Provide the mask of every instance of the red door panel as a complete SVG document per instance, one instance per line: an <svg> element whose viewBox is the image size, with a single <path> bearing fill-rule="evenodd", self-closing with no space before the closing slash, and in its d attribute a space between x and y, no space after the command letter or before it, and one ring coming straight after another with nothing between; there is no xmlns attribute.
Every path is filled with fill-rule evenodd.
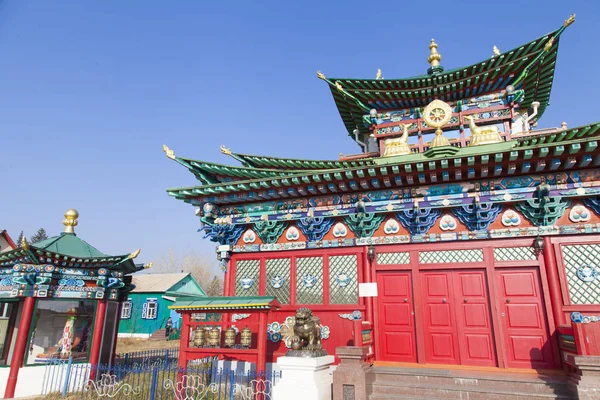
<svg viewBox="0 0 600 400"><path fill-rule="evenodd" d="M488 292L485 271L475 270L471 271L453 271L454 276L457 325L461 364L479 366L496 366L495 346L493 341Z"/></svg>
<svg viewBox="0 0 600 400"><path fill-rule="evenodd" d="M501 325L507 348L507 362L509 368L552 368L554 364L553 355L549 338L546 311L543 305L543 296L539 276L538 268L510 268L496 271L496 280L499 291L499 308L501 312Z"/></svg>
<svg viewBox="0 0 600 400"><path fill-rule="evenodd" d="M458 355L458 344L456 336L455 316L454 316L452 292L452 272L422 272L421 275L423 304L424 316L424 327L426 360L428 363L459 364L460 362Z"/></svg>
<svg viewBox="0 0 600 400"><path fill-rule="evenodd" d="M409 272L401 272L397 273L378 273L377 278L379 295L378 302L379 319L381 326L380 332L381 358L388 361L416 362L416 350L414 334L414 321L413 302L411 286L411 276Z"/></svg>

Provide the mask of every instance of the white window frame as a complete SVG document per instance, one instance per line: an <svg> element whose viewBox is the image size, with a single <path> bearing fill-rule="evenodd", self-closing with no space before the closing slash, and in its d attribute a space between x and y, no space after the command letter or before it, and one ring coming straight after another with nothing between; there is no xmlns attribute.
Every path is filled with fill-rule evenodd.
<svg viewBox="0 0 600 400"><path fill-rule="evenodd" d="M121 319L130 319L132 314L132 308L133 306L132 301L128 300L122 303L121 315Z"/></svg>
<svg viewBox="0 0 600 400"><path fill-rule="evenodd" d="M142 319L148 319L152 320L157 319L158 315L158 303L156 299L154 298L150 299L149 297L145 302L142 307Z"/></svg>

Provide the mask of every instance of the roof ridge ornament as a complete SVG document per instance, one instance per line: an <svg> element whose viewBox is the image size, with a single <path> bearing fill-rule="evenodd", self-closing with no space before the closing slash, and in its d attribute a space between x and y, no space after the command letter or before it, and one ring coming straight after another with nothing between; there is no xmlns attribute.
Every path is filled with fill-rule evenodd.
<svg viewBox="0 0 600 400"><path fill-rule="evenodd" d="M231 151L230 148L226 147L225 145L221 145L220 148L220 149L222 153L222 154L231 155Z"/></svg>
<svg viewBox="0 0 600 400"><path fill-rule="evenodd" d="M442 60L442 56L437 49L438 45L432 37L429 47L430 51L430 55L428 56L427 60L431 67L427 71L429 75L436 74L443 72L443 68L440 64L441 58Z"/></svg>
<svg viewBox="0 0 600 400"><path fill-rule="evenodd" d="M74 227L78 225L78 220L79 214L77 210L75 209L68 209L64 214L65 219L63 221L63 225L65 226L64 233L71 234L75 235Z"/></svg>
<svg viewBox="0 0 600 400"><path fill-rule="evenodd" d="M141 250L139 249L136 250L130 254L129 253L128 259L134 259L139 255Z"/></svg>
<svg viewBox="0 0 600 400"><path fill-rule="evenodd" d="M435 136L430 143L430 148L438 147L449 146L450 144L447 138L443 136L443 131L441 128L449 122L452 117L452 107L445 102L437 99L435 99L424 108L423 113L423 118L427 125L436 128Z"/></svg>
<svg viewBox="0 0 600 400"><path fill-rule="evenodd" d="M168 158L172 159L174 160L176 156L175 155L174 151L167 146L165 145L163 145L163 150Z"/></svg>
<svg viewBox="0 0 600 400"><path fill-rule="evenodd" d="M569 17L564 23L564 27L566 28L572 24L575 20L576 15L574 12L572 15L571 13Z"/></svg>
<svg viewBox="0 0 600 400"><path fill-rule="evenodd" d="M21 248L26 251L29 250L29 245L25 236L24 234L22 237L22 239L20 245Z"/></svg>
<svg viewBox="0 0 600 400"><path fill-rule="evenodd" d="M497 46L494 45L493 48L493 55L492 57L500 55L501 53Z"/></svg>
<svg viewBox="0 0 600 400"><path fill-rule="evenodd" d="M382 75L382 70L379 68L377 71L375 80L381 80L385 78Z"/></svg>

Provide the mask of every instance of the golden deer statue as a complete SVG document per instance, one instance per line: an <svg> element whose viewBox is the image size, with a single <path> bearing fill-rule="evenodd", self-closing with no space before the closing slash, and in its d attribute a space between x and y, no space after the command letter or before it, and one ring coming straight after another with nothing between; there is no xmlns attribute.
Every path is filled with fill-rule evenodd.
<svg viewBox="0 0 600 400"><path fill-rule="evenodd" d="M384 142L384 150L383 157L387 157L391 156L412 154L411 150L408 144L408 131L409 125L405 124L400 126L404 127L403 128L403 133L401 137L397 138L385 139Z"/></svg>
<svg viewBox="0 0 600 400"><path fill-rule="evenodd" d="M471 140L469 146L474 146L487 144L498 143L503 141L497 126L491 126L479 127L475 124L473 116L466 116L465 118L469 123L469 127L471 131Z"/></svg>

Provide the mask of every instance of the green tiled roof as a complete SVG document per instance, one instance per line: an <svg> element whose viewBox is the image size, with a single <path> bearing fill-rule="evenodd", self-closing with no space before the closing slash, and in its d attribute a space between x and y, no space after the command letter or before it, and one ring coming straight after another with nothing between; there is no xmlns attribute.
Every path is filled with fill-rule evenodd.
<svg viewBox="0 0 600 400"><path fill-rule="evenodd" d="M361 158L354 160L316 160L298 159L262 156L250 155L235 153L231 153L230 155L247 167L258 168L290 169L295 170L302 170L344 168L367 165L373 165L373 158Z"/></svg>
<svg viewBox="0 0 600 400"><path fill-rule="evenodd" d="M279 306L279 304L275 298L270 296L255 296L253 297L206 297L196 300L192 300L182 299L169 306L170 309L179 310L215 310L248 309L268 309Z"/></svg>
<svg viewBox="0 0 600 400"><path fill-rule="evenodd" d="M522 84L526 95L520 106L524 109L529 108L534 100L540 102L539 117L543 113L549 102L558 50L558 38L565 28L564 26L557 30L516 48L467 67L450 70L437 74L416 76L411 78L383 79L328 78L332 82L339 82L345 90L366 105L380 111L399 109L406 109L425 106L436 98L445 101L454 101L501 90L511 84L517 86ZM353 101L347 98L335 86L330 86L331 93L348 132L352 136L356 126L364 136L369 134L369 129L362 123L362 117L366 112ZM550 48L545 50L546 44ZM552 40L552 44L547 43Z"/></svg>
<svg viewBox="0 0 600 400"><path fill-rule="evenodd" d="M78 258L97 258L112 257L101 252L83 240L77 237L75 234L63 233L61 235L38 242L29 245L35 249L42 250Z"/></svg>

